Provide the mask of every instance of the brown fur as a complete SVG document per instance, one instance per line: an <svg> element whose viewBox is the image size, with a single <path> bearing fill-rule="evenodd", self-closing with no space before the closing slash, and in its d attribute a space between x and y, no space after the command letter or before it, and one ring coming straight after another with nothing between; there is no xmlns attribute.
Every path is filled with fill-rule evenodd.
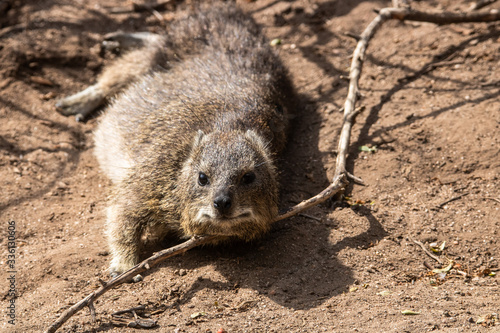
<svg viewBox="0 0 500 333"><path fill-rule="evenodd" d="M284 147L287 124L287 113L294 105L294 96L285 69L256 24L232 5L221 4L204 7L187 17L173 23L166 36L143 34L137 38L140 49L127 54L115 64L106 69L97 84L88 89L99 92L99 96L109 96L127 85L132 78L136 80L120 94L106 111L95 133L96 155L104 171L114 183L107 214L107 227L112 256L111 273L120 273L139 262L139 255L145 244L144 235L148 235L148 240L159 240L172 233L184 238L196 234L212 234L249 240L256 238L267 231L278 210L278 189L275 161L277 153ZM71 109L66 113L80 113L74 110L85 108L85 98L77 94L57 104L61 108ZM207 176L207 184L200 185L200 172ZM129 36L117 34L117 40Z"/></svg>

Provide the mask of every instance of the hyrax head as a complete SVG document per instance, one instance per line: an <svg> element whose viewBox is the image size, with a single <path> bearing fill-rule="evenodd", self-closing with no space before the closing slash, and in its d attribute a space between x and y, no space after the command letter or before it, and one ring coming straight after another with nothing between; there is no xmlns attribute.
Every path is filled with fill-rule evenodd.
<svg viewBox="0 0 500 333"><path fill-rule="evenodd" d="M188 159L183 166L179 187L181 201L181 227L187 235L200 234L209 235L234 236L247 240L252 239L267 231L273 218L277 215L278 199L276 173L268 146L261 136L252 130L244 131L217 131L207 134L199 131L196 136Z"/></svg>

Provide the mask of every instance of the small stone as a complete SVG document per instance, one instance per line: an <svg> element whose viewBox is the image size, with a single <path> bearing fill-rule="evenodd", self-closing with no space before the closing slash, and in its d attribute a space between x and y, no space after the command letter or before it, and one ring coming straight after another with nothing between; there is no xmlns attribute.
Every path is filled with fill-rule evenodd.
<svg viewBox="0 0 500 333"><path fill-rule="evenodd" d="M271 46L274 46L281 45L282 42L281 39L277 38L275 39L273 39L270 43Z"/></svg>
<svg viewBox="0 0 500 333"><path fill-rule="evenodd" d="M50 100L55 98L56 96L54 92L49 92L47 93L43 95L42 94L42 99L45 100Z"/></svg>
<svg viewBox="0 0 500 333"><path fill-rule="evenodd" d="M57 189L59 189L63 190L67 188L68 186L69 185L64 182L60 181L56 183Z"/></svg>

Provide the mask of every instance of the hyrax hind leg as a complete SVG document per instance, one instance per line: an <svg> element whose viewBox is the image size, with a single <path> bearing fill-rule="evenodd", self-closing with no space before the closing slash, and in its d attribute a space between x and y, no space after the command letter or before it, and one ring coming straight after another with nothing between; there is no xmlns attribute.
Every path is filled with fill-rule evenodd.
<svg viewBox="0 0 500 333"><path fill-rule="evenodd" d="M162 60L162 52L165 42L165 38L159 35L145 32L127 34L127 33L118 32L106 35L106 42L116 44L124 50L131 49L110 66L106 68L102 74L98 78L97 83L75 94L62 99L56 103L56 107L59 112L66 116L75 115L77 121L82 121L93 111L104 103L106 99L116 94L132 82L142 75L147 73Z"/></svg>

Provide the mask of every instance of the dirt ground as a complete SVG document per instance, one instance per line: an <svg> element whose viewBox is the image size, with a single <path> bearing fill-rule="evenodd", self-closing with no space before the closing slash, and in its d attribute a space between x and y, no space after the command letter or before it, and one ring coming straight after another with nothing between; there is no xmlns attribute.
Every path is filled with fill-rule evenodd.
<svg viewBox="0 0 500 333"><path fill-rule="evenodd" d="M119 327L120 321L111 313L145 304L138 315L158 321L152 332L311 332L499 332L500 292L499 279L500 231L500 23L439 26L433 24L386 22L369 47L360 83L362 96L358 106L365 106L354 127L347 169L368 185L349 185L343 200L317 206L303 215L277 223L270 234L258 242L192 250L151 270L141 283L123 285L104 294L96 303L97 321L93 322L87 308L72 317L59 332L136 332L135 328ZM103 230L104 214L109 181L101 174L93 154L92 134L97 118L80 124L55 112L54 101L94 82L97 74L117 55L101 48L102 35L116 30L160 32L188 3L182 2L158 11L112 13L112 8L131 4L125 1L69 0L0 1L0 160L1 332L40 332L48 326L60 313L99 286L99 279L107 280L108 252ZM338 136L342 120L340 110L346 98L348 70L356 41L346 34L359 34L375 16L374 9L390 6L390 1L295 0L238 1L263 26L269 39L281 38L280 52L305 105L295 117L294 128L282 164L282 208L286 208L321 191L333 176ZM430 10L467 10L472 1L433 0L412 3L415 8ZM426 247L446 245L435 253L442 264L429 257L413 240L420 241ZM450 259L454 268L446 273L432 273L430 269L447 267ZM358 149L362 146L376 148L371 152ZM121 322L136 321L125 314ZM408 310L419 314L405 315Z"/></svg>

